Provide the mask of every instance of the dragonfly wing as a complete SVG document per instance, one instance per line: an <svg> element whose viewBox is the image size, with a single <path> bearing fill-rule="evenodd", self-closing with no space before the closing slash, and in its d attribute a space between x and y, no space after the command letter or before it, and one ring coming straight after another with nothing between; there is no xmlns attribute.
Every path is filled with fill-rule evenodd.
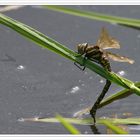
<svg viewBox="0 0 140 140"><path fill-rule="evenodd" d="M120 47L120 45L118 41L111 37L109 35L106 29L104 28L102 28L99 39L98 40L96 44L98 46L103 49L108 49L112 48L119 49Z"/></svg>
<svg viewBox="0 0 140 140"><path fill-rule="evenodd" d="M120 55L109 52L105 52L106 56L110 59L115 60L113 61L123 62L127 62L131 64L135 63L133 62L135 61L124 56L120 56Z"/></svg>

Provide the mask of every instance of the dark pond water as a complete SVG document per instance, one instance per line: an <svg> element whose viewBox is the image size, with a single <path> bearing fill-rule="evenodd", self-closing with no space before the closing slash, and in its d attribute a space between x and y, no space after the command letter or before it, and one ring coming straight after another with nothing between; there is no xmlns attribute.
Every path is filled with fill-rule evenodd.
<svg viewBox="0 0 140 140"><path fill-rule="evenodd" d="M26 122L19 122L18 120L22 118L37 117L54 117L55 113L57 112L65 117L72 117L74 113L94 103L104 84L105 80L96 74L86 69L84 72L79 70L73 63L47 50L41 48L36 45L5 26L0 25L0 94L0 133L3 134L69 134L62 126L58 124ZM112 68L114 72L118 73L127 78L134 81L140 81L140 76L139 72L140 66L140 58L139 54L140 50L140 34L139 29L132 28L114 24L99 21L95 21L64 14L33 6L28 6L15 10L3 13L26 24L42 32L52 38L65 45L71 49L76 50L75 46L79 43L87 42L90 43L95 43L103 26L106 27L110 34L119 40L121 45L121 50L111 50L127 56L135 60L135 64L131 65L125 63L111 62ZM139 107L140 109L140 97L133 95L125 99L117 101L99 110L98 109L97 117L109 116L113 114L120 114L126 112L132 113L135 116L140 116ZM94 11L119 16L133 18L140 18L140 6L70 6L78 9ZM84 134L93 134L91 127L87 126L75 126ZM121 90L122 88L113 84L107 94L107 96ZM131 127L130 133L135 133L139 134L139 127ZM101 134L105 134L106 130L104 126L97 126Z"/></svg>

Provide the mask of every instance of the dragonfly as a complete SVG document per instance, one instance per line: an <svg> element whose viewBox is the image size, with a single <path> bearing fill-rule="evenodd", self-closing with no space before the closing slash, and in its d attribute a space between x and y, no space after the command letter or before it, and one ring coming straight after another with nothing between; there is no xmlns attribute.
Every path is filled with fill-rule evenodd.
<svg viewBox="0 0 140 140"><path fill-rule="evenodd" d="M123 56L106 51L106 49L120 49L120 46L119 41L118 41L114 38L110 36L105 28L102 28L99 38L96 43L95 45L90 45L87 43L78 44L77 46L78 54L81 54L79 55L84 56L84 59L88 59L95 62L99 64L106 70L110 72L112 71L111 68L109 60L112 59L110 60L121 62L126 62L130 64L133 64L134 62L135 61L125 56ZM94 120L94 124L96 123L96 119L95 118L97 110L99 106L99 105L108 91L111 85L111 81L107 80L106 81L105 86L104 86L102 91L96 101L92 107L90 111L90 114ZM82 67L82 70L85 70L85 65L83 69ZM81 69L76 63L74 64L79 67Z"/></svg>

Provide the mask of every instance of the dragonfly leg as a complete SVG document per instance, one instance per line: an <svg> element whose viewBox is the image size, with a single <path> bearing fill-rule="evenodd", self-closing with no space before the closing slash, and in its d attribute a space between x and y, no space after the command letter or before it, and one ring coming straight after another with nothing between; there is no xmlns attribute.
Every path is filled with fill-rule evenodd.
<svg viewBox="0 0 140 140"><path fill-rule="evenodd" d="M94 123L96 123L96 117L95 119L97 109L98 109L100 103L103 99L105 95L109 89L111 85L111 82L108 80L106 80L106 83L100 95L97 99L90 111L90 113L93 119L94 119Z"/></svg>
<svg viewBox="0 0 140 140"><path fill-rule="evenodd" d="M74 62L74 66L75 64L80 70L84 71L86 67L82 65L77 64L79 63ZM82 68L82 66L83 66L83 67Z"/></svg>
<svg viewBox="0 0 140 140"><path fill-rule="evenodd" d="M85 61L87 58L88 57L84 56L83 64L82 65L77 63L78 62L74 62L74 66L75 64L80 70L84 71L86 67L84 65ZM76 56L78 57L83 56L80 54L78 55ZM84 67L81 67L82 66Z"/></svg>

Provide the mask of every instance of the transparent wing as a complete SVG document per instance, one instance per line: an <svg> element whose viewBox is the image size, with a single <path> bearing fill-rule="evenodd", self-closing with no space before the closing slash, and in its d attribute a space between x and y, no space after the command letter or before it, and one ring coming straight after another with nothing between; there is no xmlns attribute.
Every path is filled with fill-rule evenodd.
<svg viewBox="0 0 140 140"><path fill-rule="evenodd" d="M124 56L121 56L117 54L114 54L110 52L105 51L107 52L104 52L106 56L110 59L115 60L113 61L123 62L127 62L131 64L135 63L133 62L135 61Z"/></svg>
<svg viewBox="0 0 140 140"><path fill-rule="evenodd" d="M102 28L100 36L96 44L98 46L103 49L108 49L112 48L119 49L120 47L120 45L118 41L111 37L109 35L107 32L108 31L104 28Z"/></svg>

